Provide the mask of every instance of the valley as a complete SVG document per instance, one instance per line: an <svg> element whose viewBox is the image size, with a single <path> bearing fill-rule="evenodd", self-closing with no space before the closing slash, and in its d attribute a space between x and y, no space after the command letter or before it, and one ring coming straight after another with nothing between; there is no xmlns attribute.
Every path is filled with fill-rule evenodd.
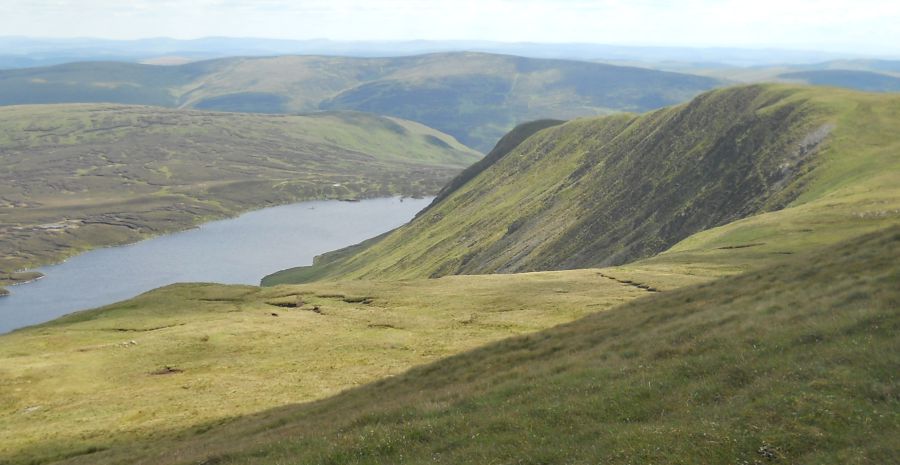
<svg viewBox="0 0 900 465"><path fill-rule="evenodd" d="M486 455L508 463L520 461L633 463L635 456L655 463L784 461L789 463L892 462L897 455L896 385L898 306L900 231L897 227L732 277L634 298L635 287L618 285L590 270L491 276L463 276L389 284L363 281L265 289L187 285L161 290L132 302L63 320L33 333L13 333L18 345L60 341L60 325L77 326L82 352L61 354L81 359L80 366L122 366L129 386L142 381L126 407L117 407L116 376L109 380L112 399L90 413L105 422L108 414L132 412L115 423L117 427L146 422L172 408L167 424L150 427L151 433L117 430L112 439L81 424L82 439L72 439L73 430L50 429L55 438L18 455L34 463L106 464L261 463L337 463L364 464L414 462L482 463ZM356 332L340 332L319 349L333 352L326 363L307 353L266 358L267 345L257 342L247 348L284 375L252 387L260 362L245 367L233 356L217 364L209 360L219 351L240 348L251 339L243 337L228 341L184 332L185 326L160 327L154 317L190 302L205 327L217 305L229 304L231 316L217 313L210 334L240 315L242 329L261 329L289 348L294 335L282 332L284 316L319 331L330 313L345 316ZM538 333L509 338L404 371L387 361L428 362L443 349L466 348L457 326L501 324L514 331L524 329L511 321L563 322L537 314L502 316L507 304L552 310L559 304L570 311L590 304L589 315ZM208 393L226 389L232 397L213 400L213 412L274 398L285 389L294 396L321 380L319 362L331 377L325 385L349 387L377 376L379 381L354 387L327 398L184 428L167 428L189 416L206 417ZM371 333L424 330L433 315L424 301L443 303L437 315L440 342L415 355L384 357L392 351L413 351L420 346L397 346L398 336L383 339ZM65 406L36 404L19 410L18 419L34 414L41 424L73 424L78 403ZM103 329L135 321L147 324L143 333L103 333ZM178 350L152 356L164 334L179 341ZM303 301L295 310L274 309L280 317L268 316L267 298L284 305ZM204 379L213 368L238 372L213 379L230 381L225 385ZM141 398L156 389L152 410L140 409ZM92 396L71 385L65 395ZM348 358L356 362L342 370L330 369ZM485 313L472 314L468 304L483 305ZM28 444L29 429L12 444ZM342 338L366 333L365 343ZM411 308L416 318L400 317L403 308ZM182 315L178 321L189 326L194 315ZM366 352L354 359L355 347ZM125 337L141 337L132 345Z"/></svg>
<svg viewBox="0 0 900 465"><path fill-rule="evenodd" d="M501 136L517 124L540 118L567 118L624 111L644 111L681 102L720 84L717 79L652 70L566 60L537 59L479 53L441 53L409 57L387 58L364 58L305 56L227 58L167 67L113 62L67 64L49 67L0 71L0 105L47 103L86 103L109 102L222 111L273 113L306 113L324 110L356 110L417 121L451 135L472 148L487 152Z"/></svg>
<svg viewBox="0 0 900 465"><path fill-rule="evenodd" d="M513 130L486 156L450 181L432 204L407 225L350 247L320 256L313 266L287 270L265 278L262 287L188 283L168 286L107 307L77 313L0 338L0 419L5 425L0 459L14 464L65 463L71 464L442 463L756 463L889 463L899 455L896 386L900 293L900 100L895 96L787 85L753 85L711 91L687 103L645 114L532 123Z"/></svg>
<svg viewBox="0 0 900 465"><path fill-rule="evenodd" d="M0 301L0 335L27 326L43 323L77 311L109 305L164 286L184 282L207 282L256 285L262 276L272 271L301 263L311 264L315 255L357 243L402 225L430 202L430 196L420 199L392 197L353 201L325 200L300 202L255 210L232 218L204 223L190 230L149 238L130 245L102 248L81 253L55 265L41 267L18 275L23 279L44 275L40 280L11 288L13 292Z"/></svg>
<svg viewBox="0 0 900 465"><path fill-rule="evenodd" d="M267 285L341 278L407 279L460 274L502 273L621 265L643 259L663 267L701 268L699 264L721 262L721 268L733 273L745 270L748 262L763 264L783 254L794 254L896 224L900 210L900 100L897 96L779 85L753 85L713 91L682 105L639 116L627 115L578 120L539 131L407 225L347 253L325 254L314 265L276 273L262 281Z"/></svg>
<svg viewBox="0 0 900 465"><path fill-rule="evenodd" d="M900 5L880 0L672 1L170 0L4 0L0 2L0 465L900 465L900 22Z"/></svg>
<svg viewBox="0 0 900 465"><path fill-rule="evenodd" d="M275 116L176 110L138 106L74 104L0 107L0 257L3 285L32 278L10 274L21 269L56 262L84 250L133 242L140 239L190 228L206 221L233 216L252 209L312 199L357 199L400 195L420 197L437 192L444 183L482 155L444 134L414 122L359 113L336 112L305 116Z"/></svg>

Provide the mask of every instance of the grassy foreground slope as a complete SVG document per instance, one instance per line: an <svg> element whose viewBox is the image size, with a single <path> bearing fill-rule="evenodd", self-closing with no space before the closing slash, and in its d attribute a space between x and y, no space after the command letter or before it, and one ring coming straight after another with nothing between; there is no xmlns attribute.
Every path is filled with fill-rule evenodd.
<svg viewBox="0 0 900 465"><path fill-rule="evenodd" d="M508 272L616 265L655 255L698 232L746 218L738 233L725 235L701 246L727 254L762 253L770 259L775 252L795 252L800 249L746 248L758 245L767 228L793 228L791 246L802 246L805 241L828 243L898 221L900 202L900 97L805 87L762 85L719 90L704 94L689 103L640 116L623 115L574 121L539 132L411 223L336 260L319 261L315 266L284 271L266 278L264 284L302 282L329 277L405 278L493 272ZM769 219L779 215L788 222L771 224ZM746 262L725 257L731 264Z"/></svg>
<svg viewBox="0 0 900 465"><path fill-rule="evenodd" d="M318 110L357 110L414 120L452 135L468 145L485 152L515 124L540 118L566 118L622 111L643 111L681 102L717 85L719 81L705 77L577 61L536 59L477 53L442 53L419 56L394 58L361 58L302 56L221 59L176 66L153 66L124 63L78 63L40 68L0 71L0 104L83 102L107 102L186 107L210 110L275 113L311 112Z"/></svg>
<svg viewBox="0 0 900 465"><path fill-rule="evenodd" d="M533 332L605 310L649 292L600 277L594 269L521 275L473 276L391 283L351 282L270 288L200 284L171 285L105 308L74 314L49 323L0 336L0 463L43 463L117 446L137 452L140 444L162 437L171 439L184 431L201 432L227 419L293 403L320 399L351 387L396 374L415 366L507 337ZM681 280L669 278L654 285L663 289L683 284Z"/></svg>
<svg viewBox="0 0 900 465"><path fill-rule="evenodd" d="M809 254L785 259L782 264L699 285L653 295L537 334L512 338L317 402L268 411L225 424L183 432L176 441L137 442L75 458L67 463L186 464L190 463L241 464L525 463L530 464L565 463L738 463L849 464L896 463L900 456L900 404L897 374L900 363L900 286L900 228L894 228Z"/></svg>
<svg viewBox="0 0 900 465"><path fill-rule="evenodd" d="M129 242L150 235L188 228L203 220L231 215L248 209L306 199L432 194L462 169L481 157L445 134L413 122L358 113L324 113L308 116L271 116L171 110L148 107L107 105L45 105L0 107L0 278L17 269L60 259L88 248Z"/></svg>
<svg viewBox="0 0 900 465"><path fill-rule="evenodd" d="M728 185L709 183L689 205L733 206L729 198L751 207L788 205L693 234L665 252L621 267L521 274L447 276L438 279L321 282L257 289L255 286L173 285L103 309L89 311L0 337L0 459L13 463L893 463L900 452L894 438L900 429L896 373L900 360L895 332L900 327L900 228L898 222L896 101L860 94L766 85L710 94L687 106L696 109L679 115L688 121L718 107L750 101L751 110L707 117L704 129L714 129L723 119L741 128L720 140L720 151L688 130L684 143L696 143L696 155L714 159L703 167L753 160L748 164L761 180L768 162L790 174L779 188L743 198L743 190L756 185L747 168L726 170ZM412 223L441 212L449 202L458 202L478 222L517 208L470 188L486 178L523 189L541 198L542 183L553 169L531 172L527 183L496 169L511 163L525 173L546 154L562 154L567 140L604 139L572 122L539 130ZM580 186L595 184L597 176L573 177L571 167L615 164L610 159L548 165L574 181L556 195L578 199ZM567 321L572 323L522 338L513 338L391 377L409 368L512 335L527 334ZM603 178L607 182L645 180L678 202L680 191L644 170L644 176ZM397 232L330 256L330 264L353 258L353 253L381 246ZM772 139L802 154L787 165ZM382 380L317 402L284 406L314 400L367 381ZM694 219L724 214L724 209L697 209ZM567 134L556 153L546 135ZM430 241L439 235L425 228L419 240ZM534 229L534 242L546 237L546 229ZM535 150L534 140L542 140L546 151Z"/></svg>

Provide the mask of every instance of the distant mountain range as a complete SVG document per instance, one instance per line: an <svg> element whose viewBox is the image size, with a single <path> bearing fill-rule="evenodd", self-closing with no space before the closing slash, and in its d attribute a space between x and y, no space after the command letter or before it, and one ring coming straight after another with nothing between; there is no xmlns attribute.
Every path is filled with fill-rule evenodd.
<svg viewBox="0 0 900 465"><path fill-rule="evenodd" d="M292 54L308 54L365 57L401 56L454 51L473 51L516 55L529 57L589 60L624 60L654 62L674 61L681 62L703 62L742 66L752 66L791 63L803 64L850 58L871 58L855 54L814 51L771 49L664 47L577 43L513 43L482 41L335 41L323 39L305 40L212 37L190 40L159 38L135 40L111 40L87 38L65 39L49 39L0 36L0 69L57 64L78 61L114 60L135 62L167 56L178 56L194 60L238 56L266 56Z"/></svg>
<svg viewBox="0 0 900 465"><path fill-rule="evenodd" d="M786 63L771 65L749 66L732 66L721 63L697 62L646 62L610 61L611 64L630 66L637 66L661 70L707 76L734 82L798 82L816 85L826 85L873 92L896 92L900 81L900 60L860 59L846 59L804 64L800 63Z"/></svg>
<svg viewBox="0 0 900 465"><path fill-rule="evenodd" d="M217 59L174 66L156 66L117 62L84 62L44 67L0 71L0 105L47 103L108 103L137 104L238 112L281 113L305 113L326 110L356 110L418 121L452 135L465 144L486 152L512 127L526 121L543 118L566 119L624 111L641 112L688 100L697 94L721 84L718 79L647 69L581 61L525 58L506 55L460 52L389 58L360 58L309 56L291 56Z"/></svg>
<svg viewBox="0 0 900 465"><path fill-rule="evenodd" d="M814 85L819 85L850 88L873 92L900 92L900 78L875 72L850 70L829 69L825 70L803 71L779 74L779 78L790 80L796 80Z"/></svg>
<svg viewBox="0 0 900 465"><path fill-rule="evenodd" d="M503 138L492 153L459 175L428 210L396 231L317 259L316 266L279 273L259 287L196 283L167 286L110 306L78 313L0 337L1 393L0 462L8 464L357 464L706 464L781 464L896 463L899 455L896 375L900 360L900 122L900 96L797 85L767 84L712 90L687 103L640 115L623 114L565 122L547 120L520 126ZM221 120L194 127L266 135L287 117L158 110L151 121L169 123L173 117ZM34 115L19 137L41 141L70 137L67 126ZM199 160L171 146L173 173L189 173L228 146L227 138ZM123 165L165 181L165 171L155 162L118 156ZM383 141L393 140L391 125L371 116L359 130L385 129ZM284 166L274 156L242 167L271 170ZM180 132L180 125L155 129L156 139L167 142ZM110 129L123 119L100 114L94 121ZM124 167L104 166L84 173L89 176ZM410 129L405 142L429 141ZM59 156L52 145L38 161ZM100 137L82 129L71 137ZM258 189L234 189L237 198ZM13 126L24 118L0 119Z"/></svg>

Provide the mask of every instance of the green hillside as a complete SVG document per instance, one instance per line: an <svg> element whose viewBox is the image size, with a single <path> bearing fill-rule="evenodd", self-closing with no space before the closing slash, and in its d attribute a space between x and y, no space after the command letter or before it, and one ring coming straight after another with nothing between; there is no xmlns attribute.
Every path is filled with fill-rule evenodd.
<svg viewBox="0 0 900 465"><path fill-rule="evenodd" d="M405 227L321 259L315 267L280 274L276 279L355 278L268 287L187 284L165 287L124 302L0 336L0 461L20 464L521 463L894 463L900 455L897 379L900 314L900 98L799 86L746 86L707 93L687 104L641 116L628 115L522 126L509 135L488 158L448 185L445 197ZM622 265L572 270L427 278L475 262L511 267Z"/></svg>
<svg viewBox="0 0 900 465"><path fill-rule="evenodd" d="M261 291L250 287L180 286L159 290L132 301L9 335L0 340L0 356L16 358L20 363L7 365L5 385L29 387L6 398L6 421L16 433L5 442L11 463L48 463L54 456L72 464L165 464L602 463L790 463L797 464L894 463L900 456L897 387L900 315L900 228L894 228L733 277L650 295L545 331L509 339L430 364L322 400L184 428L185 420L210 418L208 409L237 413L303 393L319 383L343 386L372 375L359 369L392 373L396 362L425 348L432 357L487 328L514 328L522 322L542 324L556 311L608 307L610 291L637 288L602 279L593 270L483 277L453 277L415 282L318 284ZM260 300L284 303L304 301L297 310L279 309L280 318L269 317ZM322 328L326 353L297 351L298 338L316 346ZM53 351L53 358L21 353L36 344ZM314 294L310 286L356 293L344 295ZM119 326L146 328L127 335L102 330ZM347 320L335 334L327 315ZM102 382L90 373L115 368ZM93 422L78 422L82 410L89 409ZM171 313L190 301L194 311ZM228 324L240 317L244 331ZM216 323L200 334L190 329ZM151 328L168 317L169 326ZM315 304L325 317L308 310ZM252 364L242 357L252 351ZM355 310L342 302L358 302Z"/></svg>
<svg viewBox="0 0 900 465"><path fill-rule="evenodd" d="M291 404L321 399L352 387L402 373L406 369L508 337L534 332L604 310L645 295L647 291L600 277L595 269L522 275L468 276L392 283L356 282L269 288L207 284L172 285L102 309L73 314L45 324L0 336L0 440L0 463L42 463L119 445L136 451L136 444L162 437L172 439L184 430L203 429L231 418ZM661 290L694 281L688 277L668 277L653 284Z"/></svg>
<svg viewBox="0 0 900 465"><path fill-rule="evenodd" d="M576 268L622 264L657 255L696 233L729 224L676 247L673 253L654 258L654 266L671 267L720 260L734 272L742 269L734 264L798 252L812 245L824 245L897 222L900 205L900 97L807 87L759 85L712 91L686 104L638 116L625 115L577 120L539 132L408 225L335 259L319 260L315 266L281 272L263 280L266 285L323 279L376 277L380 279Z"/></svg>
<svg viewBox="0 0 900 465"><path fill-rule="evenodd" d="M486 152L505 133L518 123L541 118L562 118L624 111L643 111L681 102L719 84L715 79L651 70L573 61L536 59L476 53L448 53L398 58L360 58L301 56L253 58L232 58L172 66L154 66L123 63L77 63L50 67L0 71L0 104L84 102L106 102L186 107L210 110L274 113L311 112L321 110L356 110L394 116L417 121L457 137L463 143Z"/></svg>
<svg viewBox="0 0 900 465"><path fill-rule="evenodd" d="M530 137L541 130L561 124L565 121L557 120L538 120L518 125L500 139L495 146L484 158L469 166L442 188L429 207L418 214L422 214L433 206L438 204L508 154Z"/></svg>
<svg viewBox="0 0 900 465"><path fill-rule="evenodd" d="M481 157L447 135L413 122L358 113L321 113L310 116L272 116L172 110L150 107L103 105L0 106L0 228L0 286L19 279L6 273L33 265L52 262L88 248L132 242L145 236L189 228L201 221L229 216L249 209L307 199L342 199L395 195L419 196L433 194L464 168Z"/></svg>

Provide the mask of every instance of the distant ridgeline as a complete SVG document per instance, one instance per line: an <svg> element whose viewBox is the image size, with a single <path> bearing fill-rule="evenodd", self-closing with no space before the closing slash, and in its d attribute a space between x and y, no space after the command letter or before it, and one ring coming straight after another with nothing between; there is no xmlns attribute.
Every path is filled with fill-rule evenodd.
<svg viewBox="0 0 900 465"><path fill-rule="evenodd" d="M706 92L689 103L638 116L622 115L578 120L542 129L519 143L501 157L489 157L492 164L451 183L452 189L412 222L388 234L355 247L319 257L315 265L281 272L266 278L264 284L303 282L321 279L377 277L381 279L582 268L622 264L657 255L693 235L698 236L653 260L673 260L681 254L705 252L704 261L719 254L756 253L762 257L788 253L805 243L829 243L898 221L900 192L900 97L809 87L757 85Z"/></svg>
<svg viewBox="0 0 900 465"><path fill-rule="evenodd" d="M355 58L308 56L292 56L257 58L229 58L171 66L157 66L114 62L74 63L48 67L0 71L0 105L43 103L103 102L197 108L207 110L272 113L303 113L324 110L356 110L411 119L451 134L465 144L485 152L507 131L519 123L542 118L566 119L622 111L640 112L686 101L699 93L720 84L715 79L668 72L577 61L535 59L476 53L444 53L400 58Z"/></svg>
<svg viewBox="0 0 900 465"><path fill-rule="evenodd" d="M875 72L860 70L848 70L830 69L828 70L817 70L793 72L780 74L778 77L789 80L799 80L814 85L841 87L873 92L900 92L900 77Z"/></svg>

